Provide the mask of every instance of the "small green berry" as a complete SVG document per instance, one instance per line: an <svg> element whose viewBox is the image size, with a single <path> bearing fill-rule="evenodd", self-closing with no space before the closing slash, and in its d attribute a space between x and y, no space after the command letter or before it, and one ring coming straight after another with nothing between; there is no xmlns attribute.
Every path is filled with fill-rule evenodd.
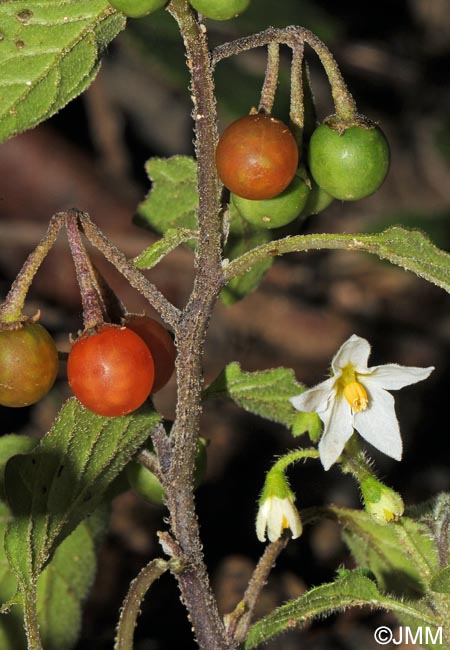
<svg viewBox="0 0 450 650"><path fill-rule="evenodd" d="M342 133L323 123L313 132L309 145L309 165L312 176L319 186L335 198L343 200L357 200L371 195L381 186L388 172L390 159L389 147L383 132L377 127L351 126Z"/></svg>

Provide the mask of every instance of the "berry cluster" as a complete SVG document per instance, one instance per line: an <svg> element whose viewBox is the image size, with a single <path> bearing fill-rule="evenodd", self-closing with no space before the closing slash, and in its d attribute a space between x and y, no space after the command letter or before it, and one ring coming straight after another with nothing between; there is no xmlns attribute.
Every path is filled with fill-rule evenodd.
<svg viewBox="0 0 450 650"><path fill-rule="evenodd" d="M389 147L381 130L374 125L363 122L350 125L346 128L335 128L325 122L314 130L307 147L307 153L300 151L293 133L283 122L264 114L253 114L238 119L225 129L219 141L216 151L216 166L220 178L231 194L231 201L243 217L252 224L264 228L277 228L288 224L298 217L302 218L319 212L328 206L333 199L356 200L369 196L381 186L389 167ZM303 157L303 165L297 166Z"/></svg>
<svg viewBox="0 0 450 650"><path fill-rule="evenodd" d="M124 320L124 325L104 324L82 334L73 344L69 354L67 368L68 380L73 392L82 404L95 413L105 416L118 416L128 414L141 406L151 393L159 391L169 380L174 370L176 351L171 335L159 322L147 316L129 315ZM53 386L58 371L58 355L54 341L46 329L38 323L31 322L9 329L0 330L0 405L14 407L28 406L42 399Z"/></svg>

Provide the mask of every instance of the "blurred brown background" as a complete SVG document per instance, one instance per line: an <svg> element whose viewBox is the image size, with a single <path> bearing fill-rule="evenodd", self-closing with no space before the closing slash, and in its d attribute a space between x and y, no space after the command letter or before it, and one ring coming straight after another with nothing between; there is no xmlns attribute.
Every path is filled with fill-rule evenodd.
<svg viewBox="0 0 450 650"><path fill-rule="evenodd" d="M336 252L292 255L276 262L257 291L231 307L217 306L209 334L204 372L207 383L229 362L237 359L247 371L283 365L293 367L299 380L311 385L323 379L335 349L353 332L369 339L373 346L372 364L391 362L437 367L429 381L406 389L398 395L397 408L406 450L401 465L374 453L381 476L411 503L450 489L448 429L444 408L448 401L450 303L447 294L410 274L359 253ZM3 297L29 251L38 242L52 213L74 206L87 211L113 242L132 258L156 237L130 223L137 204L150 188L142 166L151 155L192 154L191 111L183 50L173 22L162 10L144 20L130 21L128 29L110 47L99 76L87 93L46 123L0 146L0 290ZM209 24L212 45L274 25L302 24L316 32L333 51L361 111L380 123L392 147L392 168L379 193L355 204L336 203L302 227L302 232L369 232L397 223L425 230L439 247L449 250L450 184L450 0L382 0L361 6L349 0L336 3L329 0L253 0L252 7L236 21ZM272 457L297 444L285 430L223 403L213 403L205 408L203 435L210 440L207 478L197 495L206 556L224 614L240 599L252 568L263 548L253 532L257 497ZM160 554L154 531L164 527L164 509L147 505L130 491L114 501L110 532L101 552L98 579L86 609L84 632L77 650L110 649L119 607L128 583L151 556ZM332 523L316 527L287 548L261 601L260 615L310 586L331 579L338 564L352 565ZM43 324L53 333L62 352L69 350L68 335L81 327L80 301L67 245L62 236L36 278L29 300L30 313L41 308ZM172 580L165 576L148 597L136 635L136 650L188 650L195 647ZM287 650L307 646L310 650L376 648L371 631L381 622L394 625L389 617L352 611L291 634L266 647ZM218 65L217 87L222 126L257 104L266 61L262 49ZM307 465L291 472L300 507L331 502L358 507L358 491L351 481L333 470L326 474L317 466ZM17 410L0 408L0 433L21 432L39 436L48 429L63 399L69 395L62 365L60 379L49 396L35 407ZM192 282L192 253L180 248L148 275L167 296L182 307ZM107 263L93 256L130 310L141 311L145 304ZM332 112L327 82L314 56L309 55L320 118ZM286 53L275 113L287 119L289 80ZM154 400L166 418L173 415L175 388L173 380Z"/></svg>

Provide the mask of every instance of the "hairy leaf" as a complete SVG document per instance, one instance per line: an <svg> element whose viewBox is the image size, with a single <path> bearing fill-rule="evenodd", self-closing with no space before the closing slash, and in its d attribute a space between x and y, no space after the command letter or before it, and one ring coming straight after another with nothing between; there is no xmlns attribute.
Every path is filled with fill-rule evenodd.
<svg viewBox="0 0 450 650"><path fill-rule="evenodd" d="M425 525L403 516L398 522L394 522L386 526L379 524L365 511L353 510L342 508L330 508L343 527L344 538L359 566L369 569L374 573L380 586L384 591L417 599L423 595L433 576L439 569L439 562L437 549Z"/></svg>
<svg viewBox="0 0 450 650"><path fill-rule="evenodd" d="M450 566L447 566L436 574L433 577L431 581L431 589L434 591L450 595Z"/></svg>
<svg viewBox="0 0 450 650"><path fill-rule="evenodd" d="M423 503L408 508L407 514L412 518L424 524L430 533L434 541L439 554L440 565L443 566L450 564L450 494L446 493L442 493Z"/></svg>
<svg viewBox="0 0 450 650"><path fill-rule="evenodd" d="M80 629L83 602L88 594L96 573L96 548L106 526L108 514L105 508L101 508L78 526L62 543L57 549L52 560L40 576L37 583L37 605L39 625L44 647L48 650L71 650L76 644ZM14 606L8 614L0 616L0 649L5 650L26 650L26 640L23 625L23 610L21 606ZM0 602L8 600L17 588L17 579L9 566L3 553L0 557ZM0 538L3 540L9 513L5 504L0 504Z"/></svg>
<svg viewBox="0 0 450 650"><path fill-rule="evenodd" d="M290 428L295 427L296 419L299 414L289 402L289 398L299 394L305 390L304 386L296 381L293 370L284 368L279 368L253 372L242 371L238 363L234 362L227 366L219 376L205 391L205 397L229 397L238 405L248 411L272 421L281 423Z"/></svg>
<svg viewBox="0 0 450 650"><path fill-rule="evenodd" d="M450 292L450 254L436 247L425 234L417 230L410 230L400 227L393 227L378 235L367 236L369 243L368 250L393 263L420 276Z"/></svg>
<svg viewBox="0 0 450 650"><path fill-rule="evenodd" d="M147 270L152 268L161 261L163 257L179 246L180 244L197 238L198 232L185 228L178 229L170 228L165 231L164 237L142 252L139 256L134 259L134 263L137 268Z"/></svg>
<svg viewBox="0 0 450 650"><path fill-rule="evenodd" d="M1 0L0 10L0 141L34 126L55 113L85 89L91 83L98 69L101 54L109 43L125 26L125 17L104 0Z"/></svg>
<svg viewBox="0 0 450 650"><path fill-rule="evenodd" d="M414 620L423 621L429 625L435 623L435 621L415 607L406 603L389 598L380 593L374 581L368 577L366 573L360 570L354 571L343 571L335 581L312 589L296 600L290 601L259 621L251 627L244 645L245 650L251 650L280 633L304 624L318 616L329 614L353 606L367 606L396 611L405 611Z"/></svg>
<svg viewBox="0 0 450 650"><path fill-rule="evenodd" d="M147 226L155 231L162 234L171 229L180 228L197 229L197 216L198 200L196 170L196 164L193 158L186 156L174 156L167 159L153 158L146 162L146 171L152 183L152 188L145 200L138 206L138 213L135 219L137 224Z"/></svg>
<svg viewBox="0 0 450 650"><path fill-rule="evenodd" d="M18 454L23 454L28 452L35 447L39 440L24 435L8 434L0 437L0 498L5 500L4 481L4 473L6 464L11 457Z"/></svg>
<svg viewBox="0 0 450 650"><path fill-rule="evenodd" d="M93 414L72 397L63 407L53 427L29 455L13 457L6 466L5 481L7 496L14 517L8 525L5 537L5 548L10 565L18 579L20 589L24 593L35 584L36 579L49 560L57 545L74 530L78 523L96 509L109 485L144 442L160 417L149 407L145 406L129 416L106 418Z"/></svg>

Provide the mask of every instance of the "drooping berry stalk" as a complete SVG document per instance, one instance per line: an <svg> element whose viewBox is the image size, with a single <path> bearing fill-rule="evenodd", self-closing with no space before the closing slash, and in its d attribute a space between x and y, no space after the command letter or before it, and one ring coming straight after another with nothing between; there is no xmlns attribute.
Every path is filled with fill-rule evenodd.
<svg viewBox="0 0 450 650"><path fill-rule="evenodd" d="M12 323L21 319L27 294L35 275L43 261L55 242L58 234L61 228L65 223L63 215L57 214L51 219L46 233L40 242L26 260L13 283L9 292L0 308L0 321L6 323Z"/></svg>

